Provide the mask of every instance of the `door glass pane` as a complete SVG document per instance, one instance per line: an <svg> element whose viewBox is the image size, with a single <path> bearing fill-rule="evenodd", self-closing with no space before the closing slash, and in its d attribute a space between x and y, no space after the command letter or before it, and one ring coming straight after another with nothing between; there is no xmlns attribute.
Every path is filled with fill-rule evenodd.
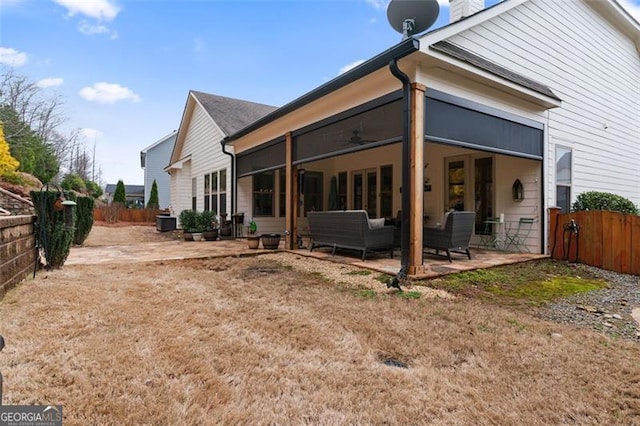
<svg viewBox="0 0 640 426"><path fill-rule="evenodd" d="M494 216L493 213L493 184L492 157L475 159L474 181L475 183L474 193L475 197L475 209L476 213L475 226L475 234L489 234L493 231L490 226L484 226L484 221Z"/></svg>
<svg viewBox="0 0 640 426"><path fill-rule="evenodd" d="M458 211L465 211L464 198L465 178L464 161L453 161L448 164L448 182L449 186L448 191L448 202L449 208Z"/></svg>
<svg viewBox="0 0 640 426"><path fill-rule="evenodd" d="M363 176L360 172L353 175L353 210L363 210Z"/></svg>
<svg viewBox="0 0 640 426"><path fill-rule="evenodd" d="M343 210L347 209L347 172L339 172L338 175L338 185L339 205L339 209Z"/></svg>
<svg viewBox="0 0 640 426"><path fill-rule="evenodd" d="M377 217L377 172L373 171L367 173L367 207L366 209L370 218L374 218Z"/></svg>
<svg viewBox="0 0 640 426"><path fill-rule="evenodd" d="M393 215L393 208L392 204L393 200L393 179L392 166L383 166L380 170L381 178L380 176L381 182L381 217L391 218Z"/></svg>
<svg viewBox="0 0 640 426"><path fill-rule="evenodd" d="M320 172L305 171L304 178L304 199L305 213L308 211L319 211L323 210L323 174Z"/></svg>

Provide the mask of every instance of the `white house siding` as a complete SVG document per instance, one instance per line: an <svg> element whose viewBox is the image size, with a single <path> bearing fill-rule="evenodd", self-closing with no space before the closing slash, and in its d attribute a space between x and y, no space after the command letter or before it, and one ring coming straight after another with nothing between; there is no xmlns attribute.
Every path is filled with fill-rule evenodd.
<svg viewBox="0 0 640 426"><path fill-rule="evenodd" d="M546 175L547 205L555 205L555 170L554 157L555 145L573 146L573 176L572 199L581 192L592 190L612 192L631 199L636 204L640 202L640 121L637 116L640 109L640 58L636 47L629 38L582 0L531 0L493 19L453 37L449 41L512 70L548 85L562 100L562 107L550 110L548 114L548 127Z"/></svg>
<svg viewBox="0 0 640 426"><path fill-rule="evenodd" d="M160 209L168 208L171 203L170 198L170 180L170 175L163 170L169 163L172 151L175 141L175 134L158 144L148 149L146 153L144 174L145 198L147 202L150 198L151 188L155 179L157 185L159 205Z"/></svg>
<svg viewBox="0 0 640 426"><path fill-rule="evenodd" d="M178 204L174 207L177 212L192 208L191 197L192 193L191 180L194 176L197 180L197 210L204 210L204 175L225 168L227 169L227 211L230 212L231 186L230 157L223 153L220 142L225 137L223 133L199 104L197 104L187 128L185 139L181 154L182 159L191 154L190 175L187 183L185 178L185 182L178 188L179 192L187 191L178 195Z"/></svg>
<svg viewBox="0 0 640 426"><path fill-rule="evenodd" d="M172 183L172 187L175 186L172 190L172 194L175 194L175 199L172 199L172 204L171 211L172 215L178 216L182 210L191 208L191 164L189 160L183 164L182 169L174 170L173 172L171 181Z"/></svg>

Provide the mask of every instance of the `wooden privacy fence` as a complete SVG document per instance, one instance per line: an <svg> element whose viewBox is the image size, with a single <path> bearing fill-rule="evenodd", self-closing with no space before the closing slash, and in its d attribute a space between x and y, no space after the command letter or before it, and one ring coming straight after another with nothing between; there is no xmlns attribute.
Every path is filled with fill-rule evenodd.
<svg viewBox="0 0 640 426"><path fill-rule="evenodd" d="M613 271L627 274L640 275L640 216L610 211L583 211L571 213L559 213L559 209L551 208L550 212L549 231L549 250L552 258L573 261L594 266Z"/></svg>
<svg viewBox="0 0 640 426"><path fill-rule="evenodd" d="M158 209L145 208L139 209L131 209L116 205L95 207L93 213L95 221L105 221L110 223L121 222L144 223L155 223L157 214L158 216L162 211Z"/></svg>

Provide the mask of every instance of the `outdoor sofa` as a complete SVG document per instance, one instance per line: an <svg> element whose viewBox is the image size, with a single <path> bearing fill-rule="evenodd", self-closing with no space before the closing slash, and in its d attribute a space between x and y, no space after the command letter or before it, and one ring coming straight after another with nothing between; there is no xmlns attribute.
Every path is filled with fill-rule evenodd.
<svg viewBox="0 0 640 426"><path fill-rule="evenodd" d="M475 221L475 212L463 211L452 211L445 214L444 224L442 228L425 227L423 230L423 248L434 249L437 256L441 250L445 251L449 262L452 262L451 256L451 252L466 254L470 260L471 256L469 249L469 245Z"/></svg>
<svg viewBox="0 0 640 426"><path fill-rule="evenodd" d="M393 244L394 226L384 226L385 218L375 219L369 219L367 212L363 210L345 210L343 211L312 211L307 213L311 240L310 251L317 247L328 246L333 248L332 256L337 248L358 250L362 251L362 260L364 261L367 253L376 250L389 250L393 258Z"/></svg>

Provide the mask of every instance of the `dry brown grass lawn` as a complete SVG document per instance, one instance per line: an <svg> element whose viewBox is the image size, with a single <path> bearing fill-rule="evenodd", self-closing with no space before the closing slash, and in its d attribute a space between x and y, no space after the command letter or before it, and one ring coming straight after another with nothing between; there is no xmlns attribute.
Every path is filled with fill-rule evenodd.
<svg viewBox="0 0 640 426"><path fill-rule="evenodd" d="M519 312L463 298L402 299L390 293L361 291L339 280L301 272L274 261L283 255L129 265L77 266L42 273L13 290L0 303L1 331L8 345L0 355L1 369L5 379L4 404L63 404L66 424L519 424L640 424L640 345L541 320ZM380 363L388 357L408 363L407 370Z"/></svg>

